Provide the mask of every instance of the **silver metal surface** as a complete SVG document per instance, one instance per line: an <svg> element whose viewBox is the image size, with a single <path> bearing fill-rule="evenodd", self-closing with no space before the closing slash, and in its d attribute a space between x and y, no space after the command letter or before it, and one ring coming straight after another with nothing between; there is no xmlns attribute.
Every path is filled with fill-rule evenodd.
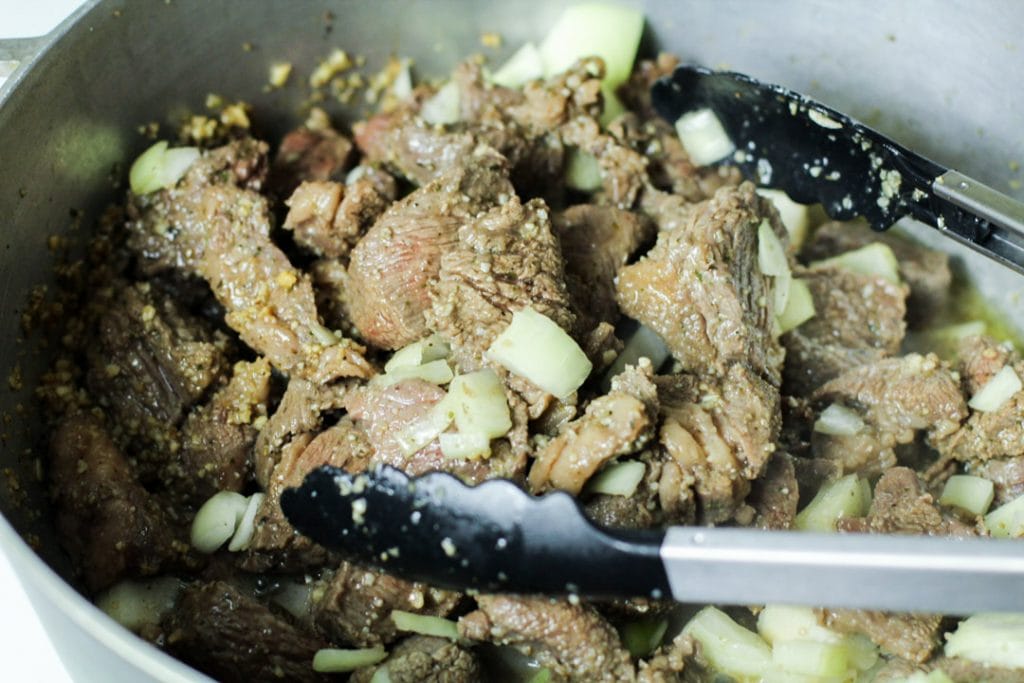
<svg viewBox="0 0 1024 683"><path fill-rule="evenodd" d="M1013 199L955 170L949 170L933 182L932 189L936 195L988 221L992 227L991 233L979 243L965 238L952 231L945 232L948 236L1024 275L1024 204Z"/></svg>
<svg viewBox="0 0 1024 683"><path fill-rule="evenodd" d="M49 524L45 491L33 473L45 449L43 429L34 418L31 390L46 362L35 341L21 342L20 315L33 286L53 283L49 234L79 235L119 193L110 182L150 142L136 132L141 123L162 121L161 135L172 135L169 121L185 110L201 111L208 92L252 102L258 127L271 139L301 119L305 75L336 46L366 56L370 65L381 66L392 52L414 58L418 74L441 75L468 52L483 52L498 61L549 27L566 1L393 0L334 2L315 0L174 0L170 2L94 1L54 32L39 55L29 59L0 90L0 318L5 333L0 341L0 381L19 366L24 390L0 392L0 413L13 419L0 427L0 508L9 524L0 524L0 541L31 590L69 670L84 680L143 680L142 670L157 681L187 676L187 669L119 628L57 578L72 576ZM857 118L936 161L1022 198L1016 163L1024 162L1024 89L1007 86L1007 77L1024 72L1024 5L1014 0L922 0L918 2L819 0L678 0L637 2L649 17L645 49L667 48L694 62L746 72L808 94ZM1023 278L965 249L954 249L960 269L969 274L987 300L1018 328L1024 328ZM292 61L296 70L287 88L264 93L269 63L278 60ZM911 223L906 230L942 249L951 249L949 241ZM499 52L481 47L480 34L498 30L506 40ZM334 104L331 112L350 122L355 111Z"/></svg>
<svg viewBox="0 0 1024 683"><path fill-rule="evenodd" d="M660 549L674 597L681 602L717 602L729 604L782 604L860 608L964 615L984 611L1024 612L1024 544L1017 541L867 534L828 534L747 529L674 527L669 530Z"/></svg>

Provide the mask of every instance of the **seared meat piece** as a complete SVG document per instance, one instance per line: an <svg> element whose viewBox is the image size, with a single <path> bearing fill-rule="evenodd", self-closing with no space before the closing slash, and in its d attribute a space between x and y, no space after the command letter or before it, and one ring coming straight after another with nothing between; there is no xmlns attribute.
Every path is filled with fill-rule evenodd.
<svg viewBox="0 0 1024 683"><path fill-rule="evenodd" d="M814 404L821 406L837 403L856 412L866 425L859 433L851 435L828 435L815 432L812 436L812 447L816 457L832 459L842 464L844 471L876 474L897 463L897 446L912 444L920 430L926 433L928 443L944 449L967 415L967 410L956 379L946 365L932 354L925 356L911 354L900 358L883 359L848 371L825 384L813 394Z"/></svg>
<svg viewBox="0 0 1024 683"><path fill-rule="evenodd" d="M946 657L942 656L930 661L927 667L931 670L941 670L945 673L956 683L976 683L980 681L987 683L1021 683L1024 679L1024 669L1019 668L1011 669L987 665L958 657Z"/></svg>
<svg viewBox="0 0 1024 683"><path fill-rule="evenodd" d="M119 451L99 420L89 412L65 417L54 432L50 447L50 477L51 495L56 505L56 525L61 542L83 574L86 587L92 592L98 592L129 576L153 576L170 566L181 565L186 559L188 545L177 540L167 515L136 479L128 463Z"/></svg>
<svg viewBox="0 0 1024 683"><path fill-rule="evenodd" d="M328 558L328 552L294 530L285 517L280 506L280 497L285 489L300 486L308 473L323 465L331 465L355 473L366 470L372 449L363 433L346 417L335 425L312 437L307 432L289 443L282 451L282 457L275 467L266 491L266 496L256 514L253 534L243 568L251 572L306 570L323 564Z"/></svg>
<svg viewBox="0 0 1024 683"><path fill-rule="evenodd" d="M995 458L1010 458L1024 455L1024 389L1011 396L998 410L987 412L973 411L961 428L938 445L943 455L954 458L959 461L980 463ZM1024 362L1012 349L999 344L987 337L967 338L960 346L960 370L965 392L970 396L976 393L1006 365L1011 365L1019 378L1024 378Z"/></svg>
<svg viewBox="0 0 1024 683"><path fill-rule="evenodd" d="M353 150L353 144L348 138L329 127L314 129L302 126L286 134L282 140L271 170L271 184L280 197L287 197L304 181L315 181L343 180L350 166Z"/></svg>
<svg viewBox="0 0 1024 683"><path fill-rule="evenodd" d="M940 615L924 615L904 614L862 610L825 610L825 622L828 627L843 633L861 633L869 638L880 647L883 652L920 664L925 662L940 642Z"/></svg>
<svg viewBox="0 0 1024 683"><path fill-rule="evenodd" d="M975 530L952 517L947 517L942 514L931 495L925 492L916 471L905 467L893 467L885 472L875 485L873 500L867 517L843 519L839 521L839 530L862 532L965 536L977 534Z"/></svg>
<svg viewBox="0 0 1024 683"><path fill-rule="evenodd" d="M651 369L648 363L643 371L631 367L625 372L632 377L614 385L611 391L589 403L583 416L565 425L560 434L546 445L538 455L531 468L528 481L532 491L539 492L551 488L564 490L574 495L579 493L588 479L606 463L614 458L639 453L654 435L658 412L656 388L651 380Z"/></svg>
<svg viewBox="0 0 1024 683"><path fill-rule="evenodd" d="M252 451L259 431L252 425L255 419L266 418L271 372L269 363L263 358L251 363L240 361L234 367L232 377L228 384L216 392L208 403L193 411L186 420L181 431L181 446L175 457L165 468L163 477L173 492L194 505L200 504L217 492L222 490L241 491L248 481L252 468Z"/></svg>
<svg viewBox="0 0 1024 683"><path fill-rule="evenodd" d="M171 267L206 278L216 298L226 310L225 321L248 345L269 359L278 369L319 383L346 376L369 377L374 371L362 356L363 348L343 338L339 340L319 322L310 277L292 267L284 253L270 241L271 218L267 201L261 194L208 175L208 159L199 159L176 187L140 197L132 196L129 244L145 259L151 257L146 249L156 243L158 257L148 263L148 268ZM223 149L209 153L209 158L224 153Z"/></svg>
<svg viewBox="0 0 1024 683"><path fill-rule="evenodd" d="M784 368L784 384L787 392L797 396L805 396L829 380L850 369L898 353L905 332L906 286L892 284L883 278L864 275L845 269L821 266L793 273L806 282L813 298L816 315L781 338L786 350L786 362Z"/></svg>
<svg viewBox="0 0 1024 683"><path fill-rule="evenodd" d="M294 231L296 242L319 256L334 258L346 257L352 248L369 229L395 198L397 193L393 179L382 171L372 169L366 172L379 175L384 181L365 175L347 185L328 181L307 181L298 186L286 203L290 209L282 227ZM382 185L390 185L390 192L380 190Z"/></svg>
<svg viewBox="0 0 1024 683"><path fill-rule="evenodd" d="M327 575L314 587L310 609L315 628L332 641L362 647L386 645L400 636L390 615L394 609L432 616L448 616L462 597L459 593L432 588L420 583L408 582L379 571L365 569L343 562L335 572Z"/></svg>
<svg viewBox="0 0 1024 683"><path fill-rule="evenodd" d="M797 513L799 497L799 487L793 458L785 452L777 451L767 463L763 475L752 483L751 493L746 502L755 510L754 526L764 529L786 530L791 528Z"/></svg>
<svg viewBox="0 0 1024 683"><path fill-rule="evenodd" d="M553 230L558 239L565 262L566 282L581 331L591 331L602 321L614 323L619 317L618 305L615 300L615 279L618 272L638 249L654 235L654 224L638 214L610 207L587 204L574 206L553 216Z"/></svg>
<svg viewBox="0 0 1024 683"><path fill-rule="evenodd" d="M689 375L676 375L657 378L663 421L659 436L661 444L680 470L680 481L691 481L698 505L698 521L709 525L727 521L737 513L750 490L750 482L758 478L775 449L780 426L779 396L777 390L744 365L735 364L721 380L705 380Z"/></svg>
<svg viewBox="0 0 1024 683"><path fill-rule="evenodd" d="M277 408L260 431L255 444L255 471L257 482L265 489L269 488L273 471L281 458L281 451L297 437L319 430L323 412L340 409L347 394L352 386L346 383L340 383L318 386L299 378L292 377Z"/></svg>
<svg viewBox="0 0 1024 683"><path fill-rule="evenodd" d="M922 328L937 314L945 308L949 299L952 277L949 265L949 257L946 253L928 248L889 232L875 232L863 221L840 222L834 221L820 226L802 250L802 257L808 260L819 260L862 247L874 242L882 242L891 248L898 262L900 276L909 285L910 291L907 303L907 321L912 329Z"/></svg>
<svg viewBox="0 0 1024 683"><path fill-rule="evenodd" d="M553 599L499 595L479 595L477 599L478 609L459 619L459 634L470 639L512 646L537 660L540 666L551 670L554 680L603 681L631 681L635 679L635 671L628 652L622 647L615 629L591 607Z"/></svg>
<svg viewBox="0 0 1024 683"><path fill-rule="evenodd" d="M1006 458L993 458L982 462L969 464L968 469L970 474L986 478L994 483L994 499L992 504L993 508L1006 503L1024 494L1024 455Z"/></svg>
<svg viewBox="0 0 1024 683"><path fill-rule="evenodd" d="M481 680L482 675L476 656L470 651L447 639L427 636L412 636L400 642L391 650L387 659L380 664L355 671L349 678L350 683L370 683L375 673L382 668L386 668L388 680L392 683L475 683Z"/></svg>
<svg viewBox="0 0 1024 683"><path fill-rule="evenodd" d="M89 367L85 383L99 405L108 410L116 426L114 436L124 443L131 443L137 460L157 466L169 458L176 437L175 430L191 406L196 403L226 368L225 349L227 339L214 333L207 324L183 311L169 298L158 297L147 283L131 285L117 285L112 290L97 325L94 342L88 345L86 351Z"/></svg>
<svg viewBox="0 0 1024 683"><path fill-rule="evenodd" d="M459 167L465 159L471 155L478 143L474 136L467 132L446 132L423 121L416 112L408 109L401 109L375 115L366 121L356 123L353 128L356 143L368 162L381 165L417 185L424 186Z"/></svg>
<svg viewBox="0 0 1024 683"><path fill-rule="evenodd" d="M312 670L312 659L317 650L329 645L317 637L302 632L264 605L222 580L210 583L194 583L185 588L175 609L166 616L162 625L167 649L176 656L221 681L243 683L289 681L319 681L327 679Z"/></svg>
<svg viewBox="0 0 1024 683"><path fill-rule="evenodd" d="M427 336L427 327L424 314L431 304L428 283L438 277L442 255L451 251L457 242L459 228L490 208L515 196L508 178L507 162L493 150L484 147L460 157L462 164L391 206L356 246L351 255L347 298L350 317L363 338L373 345L388 349L396 349Z"/></svg>
<svg viewBox="0 0 1024 683"><path fill-rule="evenodd" d="M659 333L684 369L701 374L724 375L732 363L744 362L774 385L779 384L784 352L772 331L775 314L770 282L758 266L758 227L762 220L768 220L785 245L785 231L774 209L754 192L754 188L749 182L738 188L723 188L710 200L694 207L677 229L660 232L658 244L639 261L620 270L616 296L623 312Z"/></svg>

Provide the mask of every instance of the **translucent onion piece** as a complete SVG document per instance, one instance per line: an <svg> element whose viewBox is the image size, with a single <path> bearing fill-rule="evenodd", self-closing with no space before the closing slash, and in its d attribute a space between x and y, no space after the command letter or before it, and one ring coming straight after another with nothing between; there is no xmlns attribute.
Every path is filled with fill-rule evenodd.
<svg viewBox="0 0 1024 683"><path fill-rule="evenodd" d="M411 424L396 435L396 440L403 454L407 456L412 455L428 445L449 427L452 421L452 415L444 406L443 400L426 414Z"/></svg>
<svg viewBox="0 0 1024 683"><path fill-rule="evenodd" d="M611 380L625 369L627 365L636 366L640 358L647 357L651 362L652 369L656 370L662 366L670 355L667 347L658 333L643 325L638 325L636 330L626 339L622 351L606 372L601 383L601 391L606 392L611 388Z"/></svg>
<svg viewBox="0 0 1024 683"><path fill-rule="evenodd" d="M237 528L228 545L228 550L232 552L248 549L254 532L254 521L259 508L265 498L265 494L258 492L249 497L247 506L238 524Z"/></svg>
<svg viewBox="0 0 1024 683"><path fill-rule="evenodd" d="M167 141L159 141L143 152L133 163L129 173L129 181L132 192L138 195L142 195L174 186L195 160L200 157L200 151L194 147L184 147L169 149Z"/></svg>
<svg viewBox="0 0 1024 683"><path fill-rule="evenodd" d="M735 145L726 132L717 116L709 109L705 108L686 113L674 123L677 134L692 163L698 166L709 165L731 156L735 150Z"/></svg>
<svg viewBox="0 0 1024 683"><path fill-rule="evenodd" d="M387 386L408 379L420 379L438 385L444 385L451 381L454 375L446 360L434 360L421 365L396 367L382 375L378 375L371 380L374 385Z"/></svg>
<svg viewBox="0 0 1024 683"><path fill-rule="evenodd" d="M441 637L456 641L459 637L456 622L439 617L418 614L400 610L393 610L390 617L398 630L415 633L423 635Z"/></svg>
<svg viewBox="0 0 1024 683"><path fill-rule="evenodd" d="M900 284L900 279L897 260L889 246L879 242L875 242L855 250L852 250L824 260L813 263L810 266L823 265L839 267L864 275L880 277L894 284Z"/></svg>
<svg viewBox="0 0 1024 683"><path fill-rule="evenodd" d="M634 494L646 471L646 465L640 461L627 461L609 464L592 477L587 484L587 490L592 493L623 496L628 497Z"/></svg>
<svg viewBox="0 0 1024 683"><path fill-rule="evenodd" d="M517 88L530 81L544 77L545 71L543 59L536 45L528 41L493 74L490 80L497 85L509 88Z"/></svg>
<svg viewBox="0 0 1024 683"><path fill-rule="evenodd" d="M491 453L490 446L490 438L481 433L457 433L441 433L438 438L441 450L445 457L456 459L481 459L489 457Z"/></svg>
<svg viewBox="0 0 1024 683"><path fill-rule="evenodd" d="M755 633L743 628L722 611L709 605L698 612L683 629L683 633L688 634L701 645L701 653L715 672L720 672L741 680L759 680L761 676L772 668L772 659L771 650L767 643Z"/></svg>
<svg viewBox="0 0 1024 683"><path fill-rule="evenodd" d="M835 531L838 520L843 518L860 517L866 515L870 504L870 492L866 480L861 480L853 473L823 486L809 504L797 515L794 525L796 529L808 531L830 532Z"/></svg>
<svg viewBox="0 0 1024 683"><path fill-rule="evenodd" d="M790 283L789 295L785 307L781 313L776 316L780 334L783 334L799 326L816 315L813 298L805 281L798 278L793 278Z"/></svg>
<svg viewBox="0 0 1024 683"><path fill-rule="evenodd" d="M984 519L986 528L993 537L1002 538L1018 538L1024 536L1024 494L986 514Z"/></svg>
<svg viewBox="0 0 1024 683"><path fill-rule="evenodd" d="M362 649L338 649L328 648L317 651L314 656L312 666L315 671L321 673L341 673L376 664L384 660L388 656L386 651L382 646Z"/></svg>
<svg viewBox="0 0 1024 683"><path fill-rule="evenodd" d="M385 365L385 373L390 372L401 367L414 367L433 361L447 358L450 353L450 347L439 335L436 334L408 345L396 351Z"/></svg>
<svg viewBox="0 0 1024 683"><path fill-rule="evenodd" d="M993 412L999 410L1015 394L1022 389L1022 382L1012 366L1006 365L997 373L969 400L968 405L971 409L981 412Z"/></svg>
<svg viewBox="0 0 1024 683"><path fill-rule="evenodd" d="M822 625L817 614L813 608L781 605L768 605L758 614L757 625L758 633L771 645L790 640L809 640L828 643L836 643L842 640L842 635Z"/></svg>
<svg viewBox="0 0 1024 683"><path fill-rule="evenodd" d="M490 439L504 436L512 427L511 415L502 381L492 369L485 369L475 372L461 375L453 379L449 388L446 404L452 415L458 431L463 434L480 434Z"/></svg>
<svg viewBox="0 0 1024 683"><path fill-rule="evenodd" d="M982 515L987 512L994 498L994 485L992 481L981 477L966 475L953 475L947 481L939 500L940 504L957 507L964 510L973 515Z"/></svg>
<svg viewBox="0 0 1024 683"><path fill-rule="evenodd" d="M453 81L449 81L437 91L434 96L423 103L420 112L421 118L428 123L434 125L446 125L458 122L460 118L460 93L458 84Z"/></svg>
<svg viewBox="0 0 1024 683"><path fill-rule="evenodd" d="M174 607L182 586L180 581L173 577L162 577L144 581L126 580L120 582L106 591L97 598L96 605L109 616L126 628L135 632L148 625L157 625L165 613Z"/></svg>
<svg viewBox="0 0 1024 683"><path fill-rule="evenodd" d="M787 672L822 678L842 678L849 668L849 659L847 649L841 643L829 643L807 640L793 640L776 643L772 649L772 659L778 669Z"/></svg>
<svg viewBox="0 0 1024 683"><path fill-rule="evenodd" d="M958 657L986 665L1011 668L1024 667L1024 614L1014 613L985 613L972 616L961 622L955 632L948 635L944 653L949 657Z"/></svg>
<svg viewBox="0 0 1024 683"><path fill-rule="evenodd" d="M596 158L591 154L574 147L568 150L565 168L565 181L567 186L578 191L590 193L600 189L602 184L601 168Z"/></svg>
<svg viewBox="0 0 1024 683"><path fill-rule="evenodd" d="M221 491L206 501L196 514L191 529L191 544L200 552L208 554L214 552L232 537L246 511L249 501L245 496L235 492Z"/></svg>
<svg viewBox="0 0 1024 683"><path fill-rule="evenodd" d="M844 436L851 436L859 433L866 427L863 419L854 411L839 404L830 404L821 414L814 424L813 431L829 435Z"/></svg>
<svg viewBox="0 0 1024 683"><path fill-rule="evenodd" d="M809 222L809 206L793 201L784 191L776 189L759 188L755 191L763 197L770 200L777 210L789 236L789 242L798 249L803 243L807 235Z"/></svg>

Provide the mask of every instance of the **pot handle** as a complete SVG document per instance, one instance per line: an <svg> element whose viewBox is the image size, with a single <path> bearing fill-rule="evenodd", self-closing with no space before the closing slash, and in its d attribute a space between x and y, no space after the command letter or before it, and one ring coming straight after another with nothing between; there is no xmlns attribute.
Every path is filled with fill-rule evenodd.
<svg viewBox="0 0 1024 683"><path fill-rule="evenodd" d="M0 85L14 74L21 64L29 62L46 44L49 36L43 36L27 38L0 39Z"/></svg>

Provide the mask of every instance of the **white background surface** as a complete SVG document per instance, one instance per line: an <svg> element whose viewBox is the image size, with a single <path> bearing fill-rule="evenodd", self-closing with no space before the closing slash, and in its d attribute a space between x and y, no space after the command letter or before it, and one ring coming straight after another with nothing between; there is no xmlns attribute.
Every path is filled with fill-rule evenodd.
<svg viewBox="0 0 1024 683"><path fill-rule="evenodd" d="M2 680L14 683L66 683L70 680L40 624L5 556L0 552L0 661L3 667ZM80 0L0 0L0 39L41 35L48 32L83 2Z"/></svg>

